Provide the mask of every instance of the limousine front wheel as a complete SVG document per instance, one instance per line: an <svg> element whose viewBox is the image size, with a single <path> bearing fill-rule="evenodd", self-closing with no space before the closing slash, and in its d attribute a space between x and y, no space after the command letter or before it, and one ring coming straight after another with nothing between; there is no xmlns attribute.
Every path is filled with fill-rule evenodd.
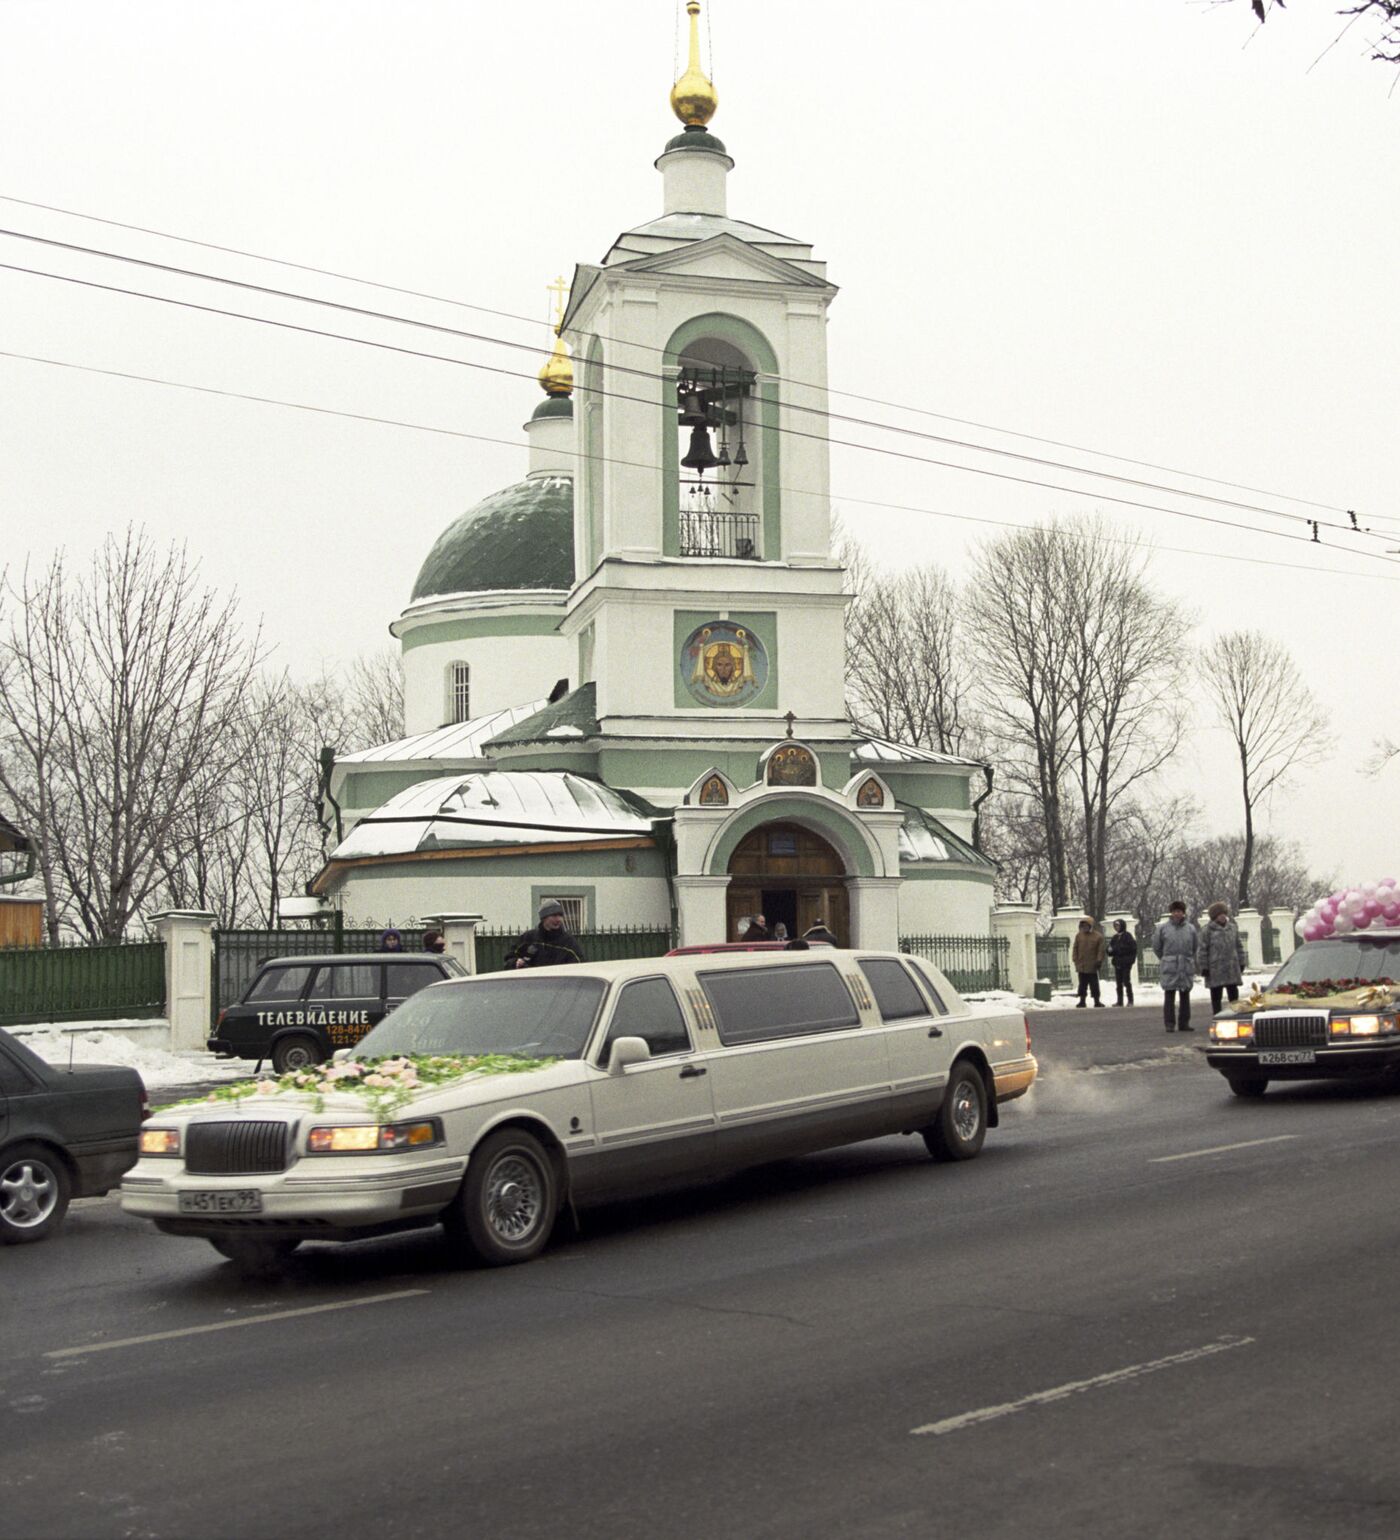
<svg viewBox="0 0 1400 1540"><path fill-rule="evenodd" d="M929 1154L936 1160L949 1161L972 1159L980 1152L987 1129L987 1095L985 1085L976 1067L966 1062L954 1066L946 1092L935 1122L922 1132Z"/></svg>
<svg viewBox="0 0 1400 1540"><path fill-rule="evenodd" d="M508 1128L489 1135L472 1153L459 1198L445 1220L450 1240L465 1244L483 1262L494 1267L527 1261L537 1255L549 1239L559 1208L558 1184L554 1167L542 1144L525 1130Z"/></svg>

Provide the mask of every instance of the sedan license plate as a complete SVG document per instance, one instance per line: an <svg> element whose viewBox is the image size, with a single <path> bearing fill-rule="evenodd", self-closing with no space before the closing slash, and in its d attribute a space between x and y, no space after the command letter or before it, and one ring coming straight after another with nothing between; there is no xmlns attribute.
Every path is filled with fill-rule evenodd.
<svg viewBox="0 0 1400 1540"><path fill-rule="evenodd" d="M260 1213L262 1209L261 1193L257 1190L225 1190L221 1191L186 1191L179 1194L179 1212L195 1214L231 1214Z"/></svg>
<svg viewBox="0 0 1400 1540"><path fill-rule="evenodd" d="M1258 1059L1259 1065L1296 1065L1315 1064L1317 1054L1312 1050L1277 1050L1273 1051L1259 1051Z"/></svg>

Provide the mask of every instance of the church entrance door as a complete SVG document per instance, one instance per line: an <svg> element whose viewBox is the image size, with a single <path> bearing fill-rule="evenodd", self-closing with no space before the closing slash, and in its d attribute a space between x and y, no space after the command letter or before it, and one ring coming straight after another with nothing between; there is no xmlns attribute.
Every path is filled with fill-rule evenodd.
<svg viewBox="0 0 1400 1540"><path fill-rule="evenodd" d="M845 867L839 855L825 839L795 823L773 822L753 831L738 845L729 863L730 884L727 895L728 940L738 940L749 917L762 913L771 931L781 922L790 937L798 936L822 919L843 947L849 945L849 901L845 883Z"/></svg>

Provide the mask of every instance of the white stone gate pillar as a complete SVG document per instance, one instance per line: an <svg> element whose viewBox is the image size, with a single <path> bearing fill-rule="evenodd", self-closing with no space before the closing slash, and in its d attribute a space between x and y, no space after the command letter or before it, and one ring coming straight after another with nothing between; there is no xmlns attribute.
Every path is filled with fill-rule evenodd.
<svg viewBox="0 0 1400 1540"><path fill-rule="evenodd" d="M995 937L1005 937L1009 943L1008 967L1010 988L1019 995L1031 997L1037 976L1036 955L1037 912L1032 905L1011 903L998 905L991 915L992 932Z"/></svg>
<svg viewBox="0 0 1400 1540"><path fill-rule="evenodd" d="M678 914L679 946L717 944L739 939L726 934L727 920L727 891L730 881L729 876L679 875L674 878Z"/></svg>
<svg viewBox="0 0 1400 1540"><path fill-rule="evenodd" d="M1260 969L1263 964L1262 915L1253 906L1240 909L1236 918L1237 927L1245 943L1246 955L1246 969Z"/></svg>
<svg viewBox="0 0 1400 1540"><path fill-rule="evenodd" d="M436 927L442 931L445 944L445 954L456 959L470 975L477 974L476 939L476 929L483 919L483 915L472 913L447 913L439 915L424 916L424 923L428 928Z"/></svg>
<svg viewBox="0 0 1400 1540"><path fill-rule="evenodd" d="M167 911L153 917L157 932L165 946L165 977L166 1015L170 1025L170 1049L175 1052L205 1051L213 1023L213 930L217 916L207 911Z"/></svg>
<svg viewBox="0 0 1400 1540"><path fill-rule="evenodd" d="M853 877L846 880L850 903L850 941L853 946L894 951L899 947L899 924L898 897L902 879L898 877Z"/></svg>
<svg viewBox="0 0 1400 1540"><path fill-rule="evenodd" d="M1297 946L1299 939L1295 929L1297 917L1294 911L1287 909L1274 909L1269 912L1269 917L1277 935L1280 959L1280 964L1287 961Z"/></svg>

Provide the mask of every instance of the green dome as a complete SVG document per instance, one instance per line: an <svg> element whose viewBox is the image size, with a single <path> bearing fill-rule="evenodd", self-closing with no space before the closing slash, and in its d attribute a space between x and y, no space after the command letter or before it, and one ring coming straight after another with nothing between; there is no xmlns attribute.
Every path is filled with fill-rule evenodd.
<svg viewBox="0 0 1400 1540"><path fill-rule="evenodd" d="M515 589L570 589L574 582L573 519L573 484L569 477L547 476L522 482L490 495L453 522L436 541L419 572L411 598L415 601L440 595Z"/></svg>
<svg viewBox="0 0 1400 1540"><path fill-rule="evenodd" d="M531 415L531 420L550 418L573 418L573 401L567 396L559 395L547 397L538 404Z"/></svg>
<svg viewBox="0 0 1400 1540"><path fill-rule="evenodd" d="M726 147L722 141L702 127L696 126L688 126L679 134L673 137L666 145L664 153L684 149L700 149L728 155Z"/></svg>

